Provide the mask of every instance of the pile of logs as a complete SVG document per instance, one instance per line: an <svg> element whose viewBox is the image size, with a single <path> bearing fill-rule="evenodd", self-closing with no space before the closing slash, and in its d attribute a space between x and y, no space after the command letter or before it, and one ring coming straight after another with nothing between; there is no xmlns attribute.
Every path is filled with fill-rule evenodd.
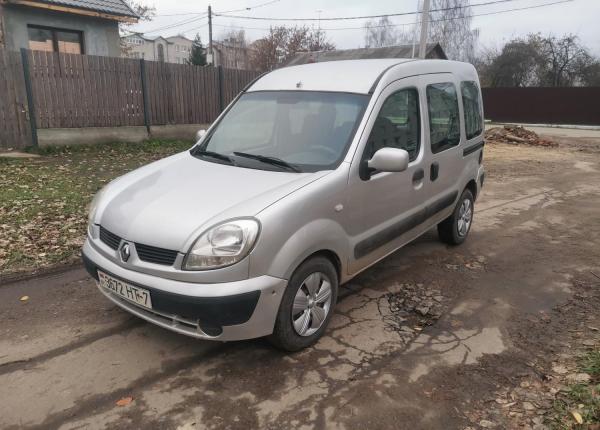
<svg viewBox="0 0 600 430"><path fill-rule="evenodd" d="M495 127L490 129L485 132L485 136L486 142L493 143L520 144L524 144L536 146L555 147L559 145L557 143L549 140L540 138L535 132L528 130L520 126L510 125L506 125L502 127Z"/></svg>

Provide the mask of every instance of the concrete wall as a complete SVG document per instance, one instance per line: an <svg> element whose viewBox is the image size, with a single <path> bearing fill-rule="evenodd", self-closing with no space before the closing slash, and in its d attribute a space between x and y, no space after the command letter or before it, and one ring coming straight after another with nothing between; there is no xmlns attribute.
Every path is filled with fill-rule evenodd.
<svg viewBox="0 0 600 430"><path fill-rule="evenodd" d="M175 125L151 126L151 135L147 133L146 127L142 126L120 127L103 127L69 128L38 129L38 141L40 147L51 146L73 146L85 144L93 144L119 142L140 142L151 138L160 139L187 140L191 141L195 140L196 132L200 129L207 129L210 124L188 124L184 125Z"/></svg>
<svg viewBox="0 0 600 430"><path fill-rule="evenodd" d="M28 33L27 24L39 25L79 31L83 32L85 54L104 56L120 56L120 41L118 29L118 22L104 19L22 6L5 4L3 8L4 13L5 37L6 49L17 50L28 47Z"/></svg>

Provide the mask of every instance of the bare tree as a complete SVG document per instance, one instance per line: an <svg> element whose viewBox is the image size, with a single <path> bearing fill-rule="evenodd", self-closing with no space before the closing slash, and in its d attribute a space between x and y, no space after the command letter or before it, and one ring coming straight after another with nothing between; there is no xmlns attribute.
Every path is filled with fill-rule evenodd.
<svg viewBox="0 0 600 430"><path fill-rule="evenodd" d="M292 58L297 52L309 52L335 49L335 45L327 40L325 33L321 30L311 29L305 26L301 27L290 27L280 26L278 27L271 27L267 36L254 42L250 60L252 67L257 70L265 71L273 69Z"/></svg>
<svg viewBox="0 0 600 430"><path fill-rule="evenodd" d="M365 48L376 48L397 45L401 43L409 43L412 39L411 35L395 28L395 26L387 16L384 16L377 20L370 20L364 25L365 41Z"/></svg>
<svg viewBox="0 0 600 430"><path fill-rule="evenodd" d="M590 55L587 49L579 43L578 38L571 34L558 38L551 35L543 38L540 34L531 34L524 38L515 38L503 46L501 50L485 50L476 65L483 85L499 87L506 86L567 86L590 85L600 83L600 61Z"/></svg>
<svg viewBox="0 0 600 430"><path fill-rule="evenodd" d="M266 71L274 69L284 56L283 50L287 39L287 29L282 26L280 27L271 27L268 34L264 38L256 40L252 45L252 51L250 55L250 63L255 70Z"/></svg>
<svg viewBox="0 0 600 430"><path fill-rule="evenodd" d="M227 46L228 66L237 69L245 67L248 63L248 52L247 48L248 44L244 29L235 30L237 29L230 29L221 36L221 43Z"/></svg>
<svg viewBox="0 0 600 430"><path fill-rule="evenodd" d="M596 58L597 59L593 59L591 63L587 65L582 69L581 84L584 86L596 86L596 87L600 86L600 60Z"/></svg>
<svg viewBox="0 0 600 430"><path fill-rule="evenodd" d="M325 32L320 29L315 30L311 31L307 34L307 50L312 52L317 51L330 51L335 49L335 45L331 42L328 39Z"/></svg>
<svg viewBox="0 0 600 430"><path fill-rule="evenodd" d="M529 37L538 39L541 47L541 51L540 55L544 62L539 81L542 85L558 87L559 86L570 86L580 84L582 80L583 71L594 62L593 58L588 52L586 48L579 43L578 37L572 34L568 34L560 38L551 35L542 39L539 35Z"/></svg>
<svg viewBox="0 0 600 430"><path fill-rule="evenodd" d="M140 3L134 0L126 0L127 5L138 15L140 21L151 21L154 17L156 13L156 8L153 6L147 6ZM135 23L121 22L119 25L119 31L122 35L126 33L132 33L130 29ZM127 44L123 42L123 39L121 39L120 44L121 52L125 55L127 55L131 49Z"/></svg>
<svg viewBox="0 0 600 430"><path fill-rule="evenodd" d="M502 47L500 51L492 49L484 50L480 61L476 64L480 73L480 77L483 86L498 87L522 87L534 85L538 82L538 69L540 62L538 44L531 41L520 39L514 39Z"/></svg>
<svg viewBox="0 0 600 430"><path fill-rule="evenodd" d="M430 22L428 34L428 41L440 43L449 59L454 60L472 62L475 60L475 53L480 31L472 28L472 10L470 6L470 0L431 0L431 7Z"/></svg>

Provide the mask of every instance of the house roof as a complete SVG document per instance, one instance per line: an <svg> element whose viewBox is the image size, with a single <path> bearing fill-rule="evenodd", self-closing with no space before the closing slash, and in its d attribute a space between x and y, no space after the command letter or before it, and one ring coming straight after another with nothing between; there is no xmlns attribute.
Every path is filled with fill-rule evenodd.
<svg viewBox="0 0 600 430"><path fill-rule="evenodd" d="M50 5L60 6L68 8L80 9L97 12L110 15L114 15L135 18L139 18L138 14L132 10L124 0L31 0L30 3L36 3Z"/></svg>
<svg viewBox="0 0 600 430"><path fill-rule="evenodd" d="M375 48L365 48L342 50L307 52L301 52L294 55L284 66L290 66L317 62L347 60L366 59L403 58L412 58L413 45L398 45L389 47ZM446 55L439 43L427 43L426 58L448 59ZM416 50L419 50L417 45Z"/></svg>

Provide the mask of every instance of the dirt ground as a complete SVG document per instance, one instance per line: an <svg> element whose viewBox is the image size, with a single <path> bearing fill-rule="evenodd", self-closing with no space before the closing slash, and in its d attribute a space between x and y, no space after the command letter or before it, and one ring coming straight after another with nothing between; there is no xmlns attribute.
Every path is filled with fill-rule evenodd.
<svg viewBox="0 0 600 430"><path fill-rule="evenodd" d="M577 354L600 347L600 197L600 140L564 137L558 149L487 144L484 155L488 174L483 194L477 202L473 227L466 243L454 249L441 244L433 230L359 276L344 287L327 335L313 348L289 356L275 350L262 340L222 344L193 340L147 324L116 308L103 298L82 269L0 287L0 428L42 428L281 429L410 429L551 428L552 410L562 385L578 375L570 373ZM132 396L130 404L117 407L117 400ZM22 295L30 296L27 302L18 301Z"/></svg>

